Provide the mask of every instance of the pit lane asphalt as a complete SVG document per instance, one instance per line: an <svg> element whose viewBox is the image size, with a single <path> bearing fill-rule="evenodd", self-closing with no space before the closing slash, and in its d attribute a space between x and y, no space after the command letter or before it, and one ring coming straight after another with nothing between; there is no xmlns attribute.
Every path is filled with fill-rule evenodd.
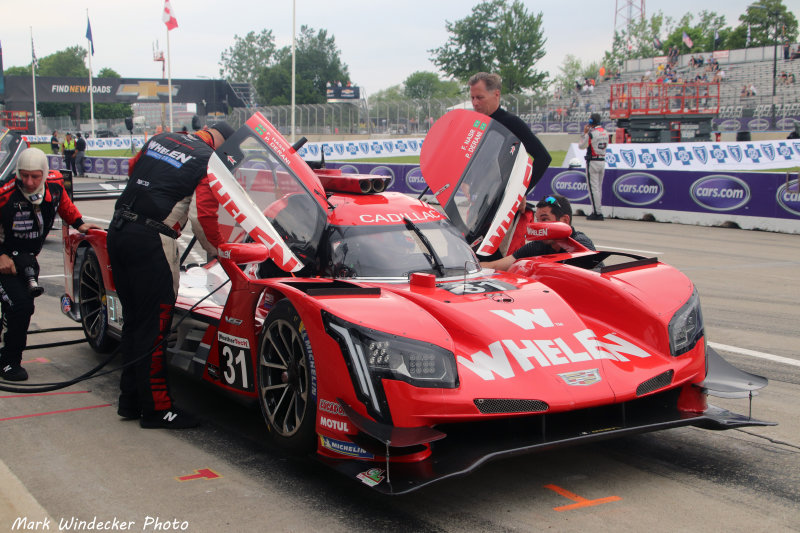
<svg viewBox="0 0 800 533"><path fill-rule="evenodd" d="M0 531L10 530L18 517L30 522L51 517L51 532L70 519L136 522L131 529L142 531L147 517L188 523L187 531L533 531L549 529L555 531L800 531L800 407L800 367L722 351L733 364L771 378L770 384L753 403L755 417L779 422L780 426L719 432L682 428L492 462L467 477L442 482L404 497L384 498L312 461L287 458L267 444L260 413L174 373L174 391L179 403L202 417L201 428L176 432L140 429L136 423L121 421L115 414L117 374L69 387L61 394L30 396L0 394ZM800 236L618 220L591 222L576 216L575 225L592 237L599 248L624 248L655 256L682 269L698 285L710 341L798 360L795 337L798 323ZM25 353L32 382L50 382L72 377L95 365L101 358L85 344ZM46 294L39 298L31 330L74 325L57 308L64 281L58 233L50 237L40 258ZM78 202L84 215L108 221L114 201ZM80 331L30 336L31 345L81 337ZM746 413L747 401L712 399L714 404ZM177 480L200 473L221 477Z"/></svg>

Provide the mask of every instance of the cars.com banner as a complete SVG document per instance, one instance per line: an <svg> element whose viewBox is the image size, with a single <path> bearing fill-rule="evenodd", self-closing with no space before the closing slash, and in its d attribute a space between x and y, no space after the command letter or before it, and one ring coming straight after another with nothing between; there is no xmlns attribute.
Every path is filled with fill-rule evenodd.
<svg viewBox="0 0 800 533"><path fill-rule="evenodd" d="M800 165L800 140L769 140L763 141L729 142L670 143L650 144L613 144L608 147L606 153L606 169L635 170L647 171L660 170L691 171L729 171L781 169ZM567 161L574 157L583 160L583 152L577 148L577 144L572 144L566 156Z"/></svg>
<svg viewBox="0 0 800 533"><path fill-rule="evenodd" d="M702 225L722 225L732 221L744 229L758 229L800 234L800 180L797 173L770 173L711 171L683 171L607 169L604 176L602 200L604 214L619 218L640 219L649 214L657 221ZM550 168L528 198L533 202L553 193L561 194L569 199L575 211L589 212L590 206L585 170L581 169Z"/></svg>

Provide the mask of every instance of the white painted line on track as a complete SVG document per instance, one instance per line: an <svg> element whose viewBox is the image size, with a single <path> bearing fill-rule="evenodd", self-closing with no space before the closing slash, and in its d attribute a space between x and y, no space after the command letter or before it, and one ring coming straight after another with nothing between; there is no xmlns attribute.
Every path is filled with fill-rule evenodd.
<svg viewBox="0 0 800 533"><path fill-rule="evenodd" d="M617 250L638 253L656 255L661 255L665 252L645 250L633 249L619 247L599 245L595 245L598 250Z"/></svg>
<svg viewBox="0 0 800 533"><path fill-rule="evenodd" d="M722 350L737 354L750 356L788 365L800 367L800 360L793 359L762 352L755 351L728 345L711 342L707 344L715 349Z"/></svg>

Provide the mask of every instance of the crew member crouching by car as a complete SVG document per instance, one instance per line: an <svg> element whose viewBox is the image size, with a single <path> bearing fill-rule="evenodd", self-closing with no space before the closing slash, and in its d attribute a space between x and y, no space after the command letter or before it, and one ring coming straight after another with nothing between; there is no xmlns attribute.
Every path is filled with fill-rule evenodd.
<svg viewBox="0 0 800 533"><path fill-rule="evenodd" d="M49 169L46 155L39 148L28 148L20 155L16 169L16 179L8 181L0 190L0 307L2 311L2 326L3 346L0 350L0 378L11 381L25 381L28 377L27 371L21 367L22 353L26 346L27 332L34 309L34 298L43 292L38 285L39 266L36 259L52 226L57 212L68 224L84 234L91 228L101 229L98 225L84 223L80 213L67 194L61 178L49 177Z"/></svg>

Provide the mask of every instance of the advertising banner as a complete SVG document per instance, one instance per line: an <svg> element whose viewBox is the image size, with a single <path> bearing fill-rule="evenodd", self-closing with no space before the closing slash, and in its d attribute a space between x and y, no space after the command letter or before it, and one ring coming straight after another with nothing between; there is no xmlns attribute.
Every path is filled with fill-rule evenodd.
<svg viewBox="0 0 800 533"><path fill-rule="evenodd" d="M322 153L324 152L326 160L340 160L389 157L405 155L420 156L423 138L403 138L399 139L353 141L319 142L313 142L307 143L297 152L303 159L311 161L320 159Z"/></svg>
<svg viewBox="0 0 800 533"><path fill-rule="evenodd" d="M704 225L720 225L732 222L745 229L758 229L800 234L800 181L797 174L712 171L651 171L616 169L607 169L604 176L602 199L604 214L621 218L640 219L649 214L657 221ZM533 202L553 193L563 194L573 205L573 209L588 212L590 204L584 169L556 169L550 168L529 197Z"/></svg>
<svg viewBox="0 0 800 533"><path fill-rule="evenodd" d="M777 140L737 142L714 142L637 144L610 144L606 151L606 169L635 170L649 171L658 170L727 172L735 172L745 170L761 170L789 168L800 165L800 139L792 140ZM576 157L583 162L584 151L578 149L574 142L568 151L565 161Z"/></svg>

